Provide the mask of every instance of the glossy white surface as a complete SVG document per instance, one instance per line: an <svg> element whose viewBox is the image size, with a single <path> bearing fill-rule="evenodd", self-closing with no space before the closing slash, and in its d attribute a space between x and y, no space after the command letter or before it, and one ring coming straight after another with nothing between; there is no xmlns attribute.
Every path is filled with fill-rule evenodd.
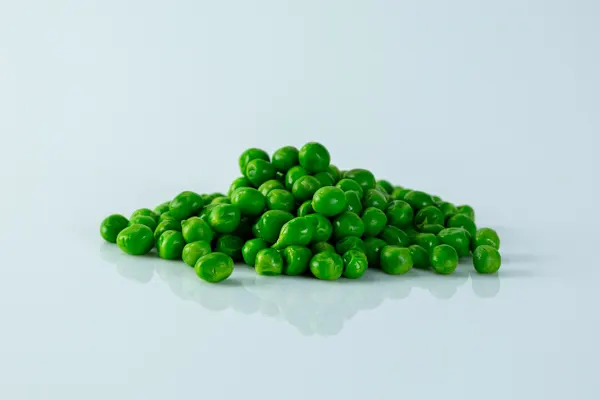
<svg viewBox="0 0 600 400"><path fill-rule="evenodd" d="M324 399L598 399L599 265L595 254L598 243L598 103L598 2L576 1L435 2L347 1L265 2L121 1L86 2L61 0L3 3L0 9L0 92L2 151L0 159L2 226L0 234L0 399ZM395 278L371 270L362 281L319 282L311 279L256 277L251 269L239 265L231 279L217 286L201 282L184 263L126 256L100 239L97 226L107 214L154 206L187 189L203 192L224 191L238 174L237 157L249 145L272 150L287 144L300 145L314 139L330 147L333 162L342 168L365 167L395 183L436 193L454 202L474 205L479 224L499 230L504 263L498 276L478 276L467 259L451 277L417 271Z"/></svg>

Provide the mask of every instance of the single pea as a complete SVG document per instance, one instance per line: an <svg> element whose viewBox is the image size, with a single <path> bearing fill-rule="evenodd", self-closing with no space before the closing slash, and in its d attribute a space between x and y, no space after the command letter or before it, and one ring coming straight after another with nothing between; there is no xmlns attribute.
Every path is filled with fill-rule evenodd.
<svg viewBox="0 0 600 400"><path fill-rule="evenodd" d="M446 228L438 233L438 237L441 243L449 245L453 247L456 251L459 257L464 257L470 255L470 236L464 228Z"/></svg>
<svg viewBox="0 0 600 400"><path fill-rule="evenodd" d="M198 215L199 218L210 224L210 214L213 208L214 208L218 205L214 204L208 204L207 206L203 207L203 208Z"/></svg>
<svg viewBox="0 0 600 400"><path fill-rule="evenodd" d="M206 281L212 283L220 282L228 278L232 274L234 267L234 263L230 256L223 253L213 252L200 257L197 261L194 268L197 276Z"/></svg>
<svg viewBox="0 0 600 400"><path fill-rule="evenodd" d="M423 225L419 225L418 229L423 233L429 233L436 234L436 235L445 228L444 225L438 224L421 224Z"/></svg>
<svg viewBox="0 0 600 400"><path fill-rule="evenodd" d="M319 187L328 186L334 186L337 182L333 176L328 172L319 172L314 175L314 176L320 183Z"/></svg>
<svg viewBox="0 0 600 400"><path fill-rule="evenodd" d="M384 212L377 208L372 207L364 210L362 217L362 219L364 226L364 236L378 236L385 227L388 222L388 218Z"/></svg>
<svg viewBox="0 0 600 400"><path fill-rule="evenodd" d="M299 163L307 172L312 173L327 171L330 164L330 155L327 149L322 144L315 142L309 142L302 147L299 152Z"/></svg>
<svg viewBox="0 0 600 400"><path fill-rule="evenodd" d="M306 175L297 179L294 183L292 189L292 193L298 202L303 202L313 198L315 192L322 186L320 182L315 176Z"/></svg>
<svg viewBox="0 0 600 400"><path fill-rule="evenodd" d="M399 228L403 228L411 225L413 221L414 213L413 208L406 202L402 200L393 200L388 206L386 210L386 214L389 225L395 226Z"/></svg>
<svg viewBox="0 0 600 400"><path fill-rule="evenodd" d="M266 248L259 251L256 256L255 267L256 273L260 275L271 276L281 275L283 271L283 260L282 256L278 250L271 248Z"/></svg>
<svg viewBox="0 0 600 400"><path fill-rule="evenodd" d="M417 226L425 224L439 224L443 225L445 220L444 215L440 209L435 206L428 206L419 210L415 216L414 222Z"/></svg>
<svg viewBox="0 0 600 400"><path fill-rule="evenodd" d="M170 201L166 201L168 202L164 202L155 207L154 212L158 217L169 210L170 205Z"/></svg>
<svg viewBox="0 0 600 400"><path fill-rule="evenodd" d="M363 205L365 208L374 207L384 211L387 209L388 205L387 197L383 193L376 189L371 189L366 191L363 200Z"/></svg>
<svg viewBox="0 0 600 400"><path fill-rule="evenodd" d="M300 217L315 213L315 212L312 206L312 200L307 200L301 204L298 208L297 212L297 216Z"/></svg>
<svg viewBox="0 0 600 400"><path fill-rule="evenodd" d="M445 226L449 228L453 227L460 228L464 228L468 232L471 237L475 237L477 230L476 226L472 219L468 216L463 214L456 214L448 219Z"/></svg>
<svg viewBox="0 0 600 400"><path fill-rule="evenodd" d="M199 258L212 252L210 242L204 241L197 241L186 244L182 252L182 258L185 263L193 268L195 266Z"/></svg>
<svg viewBox="0 0 600 400"><path fill-rule="evenodd" d="M367 257L369 267L376 268L380 267L380 258L381 250L388 245L386 242L381 239L374 237L369 237L364 239L365 249L365 253Z"/></svg>
<svg viewBox="0 0 600 400"><path fill-rule="evenodd" d="M200 194L201 199L202 198L204 206L212 203L214 199L222 197L228 197L221 193L215 192L216 193L206 194Z"/></svg>
<svg viewBox="0 0 600 400"><path fill-rule="evenodd" d="M285 181L285 188L288 190L292 190L294 184L300 177L309 175L308 174L308 172L301 166L297 166L293 167L286 173L284 183Z"/></svg>
<svg viewBox="0 0 600 400"><path fill-rule="evenodd" d="M352 191L354 191L358 193L360 199L363 200L362 199L364 195L364 191L362 187L359 183L354 180L350 179L342 179L337 182L336 186L345 192Z"/></svg>
<svg viewBox="0 0 600 400"><path fill-rule="evenodd" d="M401 187L396 187L393 192L391 196L393 200L402 200L404 201L405 196L413 190Z"/></svg>
<svg viewBox="0 0 600 400"><path fill-rule="evenodd" d="M250 266L254 266L256 258L257 253L261 250L269 247L267 242L260 238L255 238L250 240L246 241L242 248L242 257L245 263Z"/></svg>
<svg viewBox="0 0 600 400"><path fill-rule="evenodd" d="M160 222L154 231L154 240L157 244L161 235L165 232L170 230L182 232L182 222L175 220L166 220L161 222Z"/></svg>
<svg viewBox="0 0 600 400"><path fill-rule="evenodd" d="M378 184L385 190L387 194L391 195L393 192L394 188L392 184L389 181L385 180L378 180L377 183Z"/></svg>
<svg viewBox="0 0 600 400"><path fill-rule="evenodd" d="M266 181L274 179L276 175L276 171L274 166L269 162L262 159L254 159L247 164L246 169L246 175L245 175L254 187L258 187Z"/></svg>
<svg viewBox="0 0 600 400"><path fill-rule="evenodd" d="M234 262L241 261L242 259L242 248L244 245L244 241L240 237L233 235L229 234L225 234L218 237L215 247L215 251L223 253L231 257Z"/></svg>
<svg viewBox="0 0 600 400"><path fill-rule="evenodd" d="M381 269L386 273L392 275L399 275L408 272L413 266L413 262L410 249L392 245L388 245L381 250L380 259Z"/></svg>
<svg viewBox="0 0 600 400"><path fill-rule="evenodd" d="M246 176L246 170L247 166L252 160L259 159L268 162L270 161L269 155L264 150L255 148L249 148L242 153L239 158L239 165L241 173Z"/></svg>
<svg viewBox="0 0 600 400"><path fill-rule="evenodd" d="M442 274L450 274L454 272L458 264L458 255L455 249L451 246L445 244L441 244L433 248L431 255L430 261L433 268L437 273Z"/></svg>
<svg viewBox="0 0 600 400"><path fill-rule="evenodd" d="M170 212L171 211L169 211L162 213L159 217L159 223L168 220L173 220L180 221L174 217Z"/></svg>
<svg viewBox="0 0 600 400"><path fill-rule="evenodd" d="M441 243L438 238L435 234L427 233L420 233L415 236L414 243L422 247L429 253L437 246Z"/></svg>
<svg viewBox="0 0 600 400"><path fill-rule="evenodd" d="M307 219L313 223L313 232L311 242L319 242L321 241L326 242L331 238L333 231L333 227L331 223L327 218L320 214L313 213L306 216Z"/></svg>
<svg viewBox="0 0 600 400"><path fill-rule="evenodd" d="M284 185L279 181L275 179L272 179L267 181L260 185L261 186L257 189L262 195L266 197L270 191L274 190L275 189L285 189Z"/></svg>
<svg viewBox="0 0 600 400"><path fill-rule="evenodd" d="M341 178L341 173L338 167L332 164L330 164L328 168L327 173L328 171L333 178L334 178L334 182L338 182Z"/></svg>
<svg viewBox="0 0 600 400"><path fill-rule="evenodd" d="M361 238L353 236L349 236L344 238L337 241L335 249L338 254L344 254L350 250L358 250L364 253L366 250L365 244Z"/></svg>
<svg viewBox="0 0 600 400"><path fill-rule="evenodd" d="M344 269L344 262L340 255L330 251L326 251L314 255L310 262L310 270L315 277L322 280L336 280L340 278Z"/></svg>
<svg viewBox="0 0 600 400"><path fill-rule="evenodd" d="M342 258L344 266L343 271L343 276L350 279L357 279L363 276L367 269L368 265L368 261L365 253L359 250L354 249L350 249L344 253Z"/></svg>
<svg viewBox="0 0 600 400"><path fill-rule="evenodd" d="M346 211L352 212L358 215L362 215L363 206L358 192L349 190L345 192L346 200L347 204Z"/></svg>
<svg viewBox="0 0 600 400"><path fill-rule="evenodd" d="M284 224L279 235L277 242L272 247L275 249L279 250L291 245L298 245L305 246L310 243L314 230L314 223L307 217L297 217Z"/></svg>
<svg viewBox="0 0 600 400"><path fill-rule="evenodd" d="M152 230L148 226L140 224L134 224L136 225L131 225L119 232L116 242L119 248L126 253L132 255L140 255L147 254L152 248L154 244L154 239Z"/></svg>
<svg viewBox="0 0 600 400"><path fill-rule="evenodd" d="M414 190L404 195L404 201L408 203L414 210L419 210L426 207L434 204L432 197L428 194L424 192L420 191L414 191Z"/></svg>
<svg viewBox="0 0 600 400"><path fill-rule="evenodd" d="M278 171L285 173L291 168L299 164L299 152L297 148L293 146L285 146L280 148L273 153L272 159L272 163Z"/></svg>
<svg viewBox="0 0 600 400"><path fill-rule="evenodd" d="M461 206L457 206L457 212L458 214L462 214L468 216L474 223L475 221L475 212L473 208L471 206L467 205L459 205Z"/></svg>
<svg viewBox="0 0 600 400"><path fill-rule="evenodd" d="M119 214L113 214L104 219L101 224L100 229L100 233L103 239L111 243L116 243L117 238L118 234L128 226L129 222L125 217Z"/></svg>
<svg viewBox="0 0 600 400"><path fill-rule="evenodd" d="M389 203L392 199L390 194L388 193L387 192L385 188L378 183L376 183L375 189L371 189L378 191L385 199L386 203Z"/></svg>
<svg viewBox="0 0 600 400"><path fill-rule="evenodd" d="M370 171L363 169L354 169L347 171L344 175L344 179L350 179L354 180L362 187L364 192L370 189L374 189L376 185L376 181L374 175Z"/></svg>
<svg viewBox="0 0 600 400"><path fill-rule="evenodd" d="M231 195L236 189L244 187L252 187L252 183L244 176L237 178L231 183L231 184L228 191L228 195L231 196Z"/></svg>
<svg viewBox="0 0 600 400"><path fill-rule="evenodd" d="M445 221L454 215L458 213L457 207L452 204L452 203L441 201L443 202L436 203L438 207L441 211L444 216Z"/></svg>
<svg viewBox="0 0 600 400"><path fill-rule="evenodd" d="M293 213L296 208L296 201L292 193L284 189L273 189L266 197L266 205L269 210L279 210L288 212Z"/></svg>
<svg viewBox="0 0 600 400"><path fill-rule="evenodd" d="M422 247L418 245L410 245L409 248L413 262L413 266L417 268L423 269L427 269L430 267L430 263L429 256L426 250Z"/></svg>
<svg viewBox="0 0 600 400"><path fill-rule="evenodd" d="M239 208L242 215L254 216L259 215L264 211L266 205L265 196L258 190L253 188L243 187L235 190L231 195L231 204L235 205Z"/></svg>
<svg viewBox="0 0 600 400"><path fill-rule="evenodd" d="M240 209L236 205L222 204L217 204L211 210L208 218L210 227L214 232L223 233L231 233L239 226L241 219Z"/></svg>
<svg viewBox="0 0 600 400"><path fill-rule="evenodd" d="M186 219L194 215L197 215L202 208L204 204L203 200L199 194L189 191L184 191L177 195L171 202L169 211L172 216L176 219L181 220Z"/></svg>
<svg viewBox="0 0 600 400"><path fill-rule="evenodd" d="M432 198L436 204L442 201L441 197L436 195L432 195Z"/></svg>
<svg viewBox="0 0 600 400"><path fill-rule="evenodd" d="M482 228L477 230L474 238L474 244L475 248L483 245L487 245L499 250L500 246L500 239L496 231L490 228Z"/></svg>
<svg viewBox="0 0 600 400"><path fill-rule="evenodd" d="M157 244L157 248L159 257L169 260L174 260L181 259L182 257L183 248L185 247L186 243L181 232L172 230L170 230L163 233L159 238Z"/></svg>
<svg viewBox="0 0 600 400"><path fill-rule="evenodd" d="M279 236L281 229L287 222L291 221L294 217L291 213L279 210L268 210L260 217L255 226L255 235L263 239L268 243L275 243Z"/></svg>
<svg viewBox="0 0 600 400"><path fill-rule="evenodd" d="M231 233L245 240L248 240L255 237L253 233L253 227L256 221L256 217L242 216L240 220L240 223L236 229Z"/></svg>
<svg viewBox="0 0 600 400"><path fill-rule="evenodd" d="M345 237L352 236L361 237L364 233L365 227L363 222L361 218L356 213L346 211L336 217L333 222L333 227L334 235L337 239L341 239Z"/></svg>
<svg viewBox="0 0 600 400"><path fill-rule="evenodd" d="M283 274L292 276L304 274L309 268L309 264L312 257L312 251L306 247L293 245L286 247L283 251Z"/></svg>
<svg viewBox="0 0 600 400"><path fill-rule="evenodd" d="M210 204L231 204L231 201L229 197L223 196L217 196L211 200Z"/></svg>
<svg viewBox="0 0 600 400"><path fill-rule="evenodd" d="M490 274L494 273L498 271L501 265L501 256L497 249L491 246L487 245L478 246L473 254L473 263L475 268L478 273L486 274Z"/></svg>
<svg viewBox="0 0 600 400"><path fill-rule="evenodd" d="M311 250L313 254L317 254L323 252L336 252L334 246L327 242L322 241L318 242L314 242L311 246Z"/></svg>
<svg viewBox="0 0 600 400"><path fill-rule="evenodd" d="M142 208L135 211L134 211L130 217L130 220L135 217L138 216L148 216L150 217L156 221L158 221L159 215L153 211L147 208Z"/></svg>
<svg viewBox="0 0 600 400"><path fill-rule="evenodd" d="M390 245L402 247L407 247L411 244L411 240L409 236L402 230L394 226L388 225L383 230L379 236L379 238L383 240Z"/></svg>
<svg viewBox="0 0 600 400"><path fill-rule="evenodd" d="M144 215L134 215L129 221L129 225L132 225L139 224L148 226L152 231L154 231L158 225L156 220L150 216Z"/></svg>
<svg viewBox="0 0 600 400"><path fill-rule="evenodd" d="M328 217L332 217L343 212L347 205L344 192L339 188L331 186L319 188L314 195L312 202L313 208L316 212Z"/></svg>

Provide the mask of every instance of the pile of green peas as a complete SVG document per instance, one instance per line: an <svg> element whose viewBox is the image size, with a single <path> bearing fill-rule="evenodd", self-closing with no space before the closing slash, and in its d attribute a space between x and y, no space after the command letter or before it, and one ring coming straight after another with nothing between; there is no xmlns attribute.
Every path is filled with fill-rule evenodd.
<svg viewBox="0 0 600 400"><path fill-rule="evenodd" d="M298 149L292 146L281 147L271 155L258 148L246 149L239 158L241 176L232 182L227 193L200 194L186 191L152 209L144 208L136 210L129 218L118 214L111 215L102 221L100 231L102 237L130 255L144 255L156 248L159 257L170 260L181 260L193 268L201 279L214 283L227 279L232 273L236 262L243 262L255 268L257 274L268 276L287 275L310 275L322 280L359 279L368 268L377 268L388 274L400 276L413 268L430 269L439 274L452 274L456 269L460 258L472 255L473 264L477 272L484 274L496 273L501 265L500 240L496 232L489 228L476 228L474 209L467 205L456 205L424 192L393 185L385 180L377 180L371 172L365 169L340 170L330 162L330 153L321 143L310 142Z"/></svg>

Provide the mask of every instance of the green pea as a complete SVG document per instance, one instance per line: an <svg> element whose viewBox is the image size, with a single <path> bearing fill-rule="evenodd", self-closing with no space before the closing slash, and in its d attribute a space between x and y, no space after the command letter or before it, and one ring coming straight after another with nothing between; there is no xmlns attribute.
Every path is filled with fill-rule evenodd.
<svg viewBox="0 0 600 400"><path fill-rule="evenodd" d="M491 246L487 245L482 245L477 247L473 254L473 263L475 268L478 273L486 274L490 274L494 273L498 271L501 265L501 256L497 249Z"/></svg>
<svg viewBox="0 0 600 400"><path fill-rule="evenodd" d="M477 230L474 238L474 247L476 248L483 245L487 245L499 250L500 246L500 239L496 231L490 228L482 228Z"/></svg>
<svg viewBox="0 0 600 400"><path fill-rule="evenodd" d="M362 214L363 206L359 195L358 192L349 190L345 192L346 200L347 204L346 211L352 212L359 215Z"/></svg>
<svg viewBox="0 0 600 400"><path fill-rule="evenodd" d="M157 244L158 256L164 259L171 260L181 259L183 250L186 244L181 232L172 230L170 230L163 233L159 238Z"/></svg>
<svg viewBox="0 0 600 400"><path fill-rule="evenodd" d="M299 163L307 172L312 173L327 171L330 164L330 155L327 149L322 144L315 142L309 142L302 147L299 152Z"/></svg>
<svg viewBox="0 0 600 400"><path fill-rule="evenodd" d="M413 262L410 249L392 245L388 245L381 250L380 259L381 269L386 273L392 275L399 275L408 272L413 266Z"/></svg>
<svg viewBox="0 0 600 400"><path fill-rule="evenodd" d="M414 210L419 210L426 207L434 204L432 197L428 194L421 191L411 191L404 196L404 201L408 203Z"/></svg>
<svg viewBox="0 0 600 400"><path fill-rule="evenodd" d="M292 189L292 193L298 202L302 202L313 198L315 192L322 186L319 180L313 176L306 175L297 179L294 183Z"/></svg>
<svg viewBox="0 0 600 400"><path fill-rule="evenodd" d="M413 262L413 267L423 269L427 269L430 267L430 263L429 256L426 250L422 247L418 245L410 245L409 248Z"/></svg>
<svg viewBox="0 0 600 400"><path fill-rule="evenodd" d="M388 245L386 242L381 239L373 237L369 237L364 239L365 249L365 253L367 257L369 267L376 268L380 267L380 258L381 250Z"/></svg>
<svg viewBox="0 0 600 400"><path fill-rule="evenodd" d="M258 190L253 188L243 187L235 190L231 195L231 204L232 204L238 207L242 215L253 216L261 214L265 208L266 203L264 195Z"/></svg>
<svg viewBox="0 0 600 400"><path fill-rule="evenodd" d="M240 209L236 205L222 204L218 204L212 208L208 217L210 227L214 232L223 233L232 233L239 226L241 219Z"/></svg>
<svg viewBox="0 0 600 400"><path fill-rule="evenodd" d="M338 182L341 178L341 173L338 167L332 164L330 164L327 171L334 179L334 182Z"/></svg>
<svg viewBox="0 0 600 400"><path fill-rule="evenodd" d="M441 244L433 248L430 261L433 268L437 273L442 274L450 274L454 272L458 264L458 255L455 249L451 246L445 244Z"/></svg>
<svg viewBox="0 0 600 400"><path fill-rule="evenodd" d="M142 208L133 212L131 216L130 215L130 219L132 219L137 216L146 216L150 217L156 221L158 221L159 215L153 211L147 208Z"/></svg>
<svg viewBox="0 0 600 400"><path fill-rule="evenodd" d="M333 231L333 227L331 223L327 218L320 214L313 213L306 216L305 218L313 223L313 227L312 242L319 242L321 241L326 242L331 238Z"/></svg>
<svg viewBox="0 0 600 400"><path fill-rule="evenodd" d="M279 181L275 179L272 179L267 181L260 185L261 186L257 189L262 195L266 197L270 191L274 190L275 189L285 189L284 185Z"/></svg>
<svg viewBox="0 0 600 400"><path fill-rule="evenodd" d="M169 210L170 205L170 201L169 201L162 203L155 207L154 212L158 217Z"/></svg>
<svg viewBox="0 0 600 400"><path fill-rule="evenodd" d="M374 207L382 210L386 210L388 205L387 197L383 193L375 189L371 189L366 191L363 201L364 208Z"/></svg>
<svg viewBox="0 0 600 400"><path fill-rule="evenodd" d="M411 244L411 240L409 236L405 232L398 228L394 226L388 225L383 230L380 235L379 234L380 239L384 240L387 244L402 247L407 247Z"/></svg>
<svg viewBox="0 0 600 400"><path fill-rule="evenodd" d="M456 251L459 257L464 257L470 255L470 236L465 229L461 228L446 228L438 233L438 237L441 243L449 245L453 247Z"/></svg>
<svg viewBox="0 0 600 400"><path fill-rule="evenodd" d="M258 187L266 181L274 179L276 176L276 170L274 166L269 162L262 159L254 159L247 164L246 169L246 175L245 175L254 187Z"/></svg>
<svg viewBox="0 0 600 400"><path fill-rule="evenodd" d="M252 187L252 183L244 176L237 178L231 183L231 184L228 191L228 195L231 196L231 195L236 189L244 187Z"/></svg>
<svg viewBox="0 0 600 400"><path fill-rule="evenodd" d="M175 231L182 231L182 222L175 220L167 220L160 222L154 231L154 240L157 244L161 235L165 232L170 230Z"/></svg>
<svg viewBox="0 0 600 400"><path fill-rule="evenodd" d="M101 224L100 229L100 233L103 239L111 243L116 243L117 237L120 232L128 226L129 222L125 217L119 214L113 214L104 219Z"/></svg>
<svg viewBox="0 0 600 400"><path fill-rule="evenodd" d="M348 236L344 238L337 241L335 249L338 254L344 254L350 250L358 250L364 253L366 250L365 244L361 238L354 236Z"/></svg>
<svg viewBox="0 0 600 400"><path fill-rule="evenodd" d="M198 214L204 204L203 200L199 194L189 191L184 191L179 194L171 201L170 206L169 212L175 219L182 220Z"/></svg>
<svg viewBox="0 0 600 400"><path fill-rule="evenodd" d="M300 177L308 175L308 173L303 167L299 166L294 166L296 167L293 167L289 170L288 171L285 176L285 188L288 190L292 190L294 184Z"/></svg>
<svg viewBox="0 0 600 400"><path fill-rule="evenodd" d="M216 193L206 194L200 194L201 199L202 198L204 206L212 203L214 199L222 197L226 197L225 195L221 193L215 192Z"/></svg>
<svg viewBox="0 0 600 400"><path fill-rule="evenodd" d="M210 224L210 219L209 219L212 209L216 207L218 205L214 204L210 204L206 206L205 206L198 215L199 218Z"/></svg>
<svg viewBox="0 0 600 400"><path fill-rule="evenodd" d="M244 245L244 241L240 237L233 235L229 234L225 234L218 237L215 247L215 251L223 253L231 257L234 262L242 260L242 248Z"/></svg>
<svg viewBox="0 0 600 400"><path fill-rule="evenodd" d="M364 195L364 191L362 187L359 183L354 180L350 179L341 179L341 180L337 182L336 186L345 192L352 191L354 191L358 193L360 199L362 199Z"/></svg>
<svg viewBox="0 0 600 400"><path fill-rule="evenodd" d="M378 236L385 227L388 222L388 218L384 212L377 208L372 207L364 210L362 217L362 219L364 226L364 232L365 236Z"/></svg>
<svg viewBox="0 0 600 400"><path fill-rule="evenodd" d="M313 254L317 254L323 252L335 252L335 247L331 244L327 242L321 241L319 242L314 242L311 247L312 252Z"/></svg>
<svg viewBox="0 0 600 400"><path fill-rule="evenodd" d="M315 277L322 280L336 280L340 278L344 269L344 262L340 255L339 255L334 252L326 251L314 255L310 262L310 270Z"/></svg>
<svg viewBox="0 0 600 400"><path fill-rule="evenodd" d="M342 258L344 266L343 271L343 276L350 279L357 279L363 276L367 269L368 265L368 261L365 253L359 250L354 249L350 249L344 253Z"/></svg>
<svg viewBox="0 0 600 400"><path fill-rule="evenodd" d="M461 205L457 207L457 212L458 214L462 214L468 216L474 223L475 221L475 212L473 208L471 206L467 205Z"/></svg>
<svg viewBox="0 0 600 400"><path fill-rule="evenodd" d="M445 225L449 228L453 227L460 228L464 228L468 232L471 237L475 237L477 229L475 224L472 219L468 216L463 214L456 214L448 219Z"/></svg>
<svg viewBox="0 0 600 400"><path fill-rule="evenodd" d="M232 274L234 267L234 263L230 256L223 253L213 252L200 257L197 261L194 268L198 277L208 282L213 283L221 282L226 279Z"/></svg>
<svg viewBox="0 0 600 400"><path fill-rule="evenodd" d="M448 219L452 216L458 213L458 211L456 207L451 203L442 201L442 202L437 203L438 207L441 211L444 216L444 220L446 221Z"/></svg>
<svg viewBox="0 0 600 400"><path fill-rule="evenodd" d="M388 193L387 192L384 187L383 187L378 183L376 183L375 189L371 189L378 191L384 198L386 203L389 203L392 199L391 200L391 195Z"/></svg>
<svg viewBox="0 0 600 400"><path fill-rule="evenodd" d="M312 257L312 251L306 247L293 245L286 247L283 251L283 274L292 276L304 274L309 268L309 264Z"/></svg>
<svg viewBox="0 0 600 400"><path fill-rule="evenodd" d="M223 196L217 196L211 200L210 204L231 204L231 202L230 198Z"/></svg>
<svg viewBox="0 0 600 400"><path fill-rule="evenodd" d="M275 151L272 158L272 163L278 171L285 173L291 168L299 164L299 152L297 148L293 146L284 146Z"/></svg>
<svg viewBox="0 0 600 400"><path fill-rule="evenodd" d="M438 224L443 225L445 220L444 215L440 209L435 206L428 206L419 210L415 216L414 222L417 226L425 224Z"/></svg>
<svg viewBox="0 0 600 400"><path fill-rule="evenodd" d="M332 217L343 212L347 205L345 194L341 189L331 186L319 188L315 193L312 202L313 208L316 212L328 217Z"/></svg>
<svg viewBox="0 0 600 400"><path fill-rule="evenodd" d="M377 183L379 185L385 190L387 194L391 195L393 192L394 188L392 184L389 181L385 180L378 180Z"/></svg>
<svg viewBox="0 0 600 400"><path fill-rule="evenodd" d="M182 258L185 263L193 268L195 266L199 258L212 252L210 242L204 241L198 241L186 244L182 252Z"/></svg>
<svg viewBox="0 0 600 400"><path fill-rule="evenodd" d="M296 207L296 201L292 193L286 190L282 189L272 189L266 197L266 205L269 210L279 210L289 212L291 213L295 211Z"/></svg>
<svg viewBox="0 0 600 400"><path fill-rule="evenodd" d="M180 221L172 215L170 211L168 211L161 214L160 213L160 217L158 217L158 221L159 223L165 221Z"/></svg>
<svg viewBox="0 0 600 400"><path fill-rule="evenodd" d="M304 202L298 207L297 214L298 217L306 216L315 212L312 206L312 200L307 200Z"/></svg>
<svg viewBox="0 0 600 400"><path fill-rule="evenodd" d="M259 251L256 256L256 260L255 267L256 273L260 275L271 276L281 275L283 271L283 259L279 251L275 249L271 248L266 248Z"/></svg>
<svg viewBox="0 0 600 400"><path fill-rule="evenodd" d="M139 224L148 226L153 232L156 228L157 226L157 221L153 218L149 216L145 215L134 215L129 221L129 225L132 225Z"/></svg>
<svg viewBox="0 0 600 400"><path fill-rule="evenodd" d="M319 187L328 186L333 186L337 183L336 182L335 178L328 172L319 172L314 175L314 176L320 183Z"/></svg>
<svg viewBox="0 0 600 400"><path fill-rule="evenodd" d="M247 166L252 160L259 159L268 162L270 161L269 155L265 151L261 149L253 148L249 148L242 153L239 158L239 165L241 173L246 176L246 170Z"/></svg>
<svg viewBox="0 0 600 400"><path fill-rule="evenodd" d="M444 229L444 225L438 224L423 224L418 227L420 231L424 233L428 233L437 234Z"/></svg>
<svg viewBox="0 0 600 400"><path fill-rule="evenodd" d="M365 227L363 222L361 218L356 213L346 211L339 215L334 219L333 225L334 235L336 239L340 239L345 237L352 236L361 237L364 233Z"/></svg>
<svg viewBox="0 0 600 400"><path fill-rule="evenodd" d="M435 234L427 233L420 233L415 236L414 243L422 247L429 253L437 246L441 243L438 238Z"/></svg>
<svg viewBox="0 0 600 400"><path fill-rule="evenodd" d="M435 204L437 204L442 201L441 197L434 195L432 195L432 198Z"/></svg>
<svg viewBox="0 0 600 400"><path fill-rule="evenodd" d="M393 200L402 200L404 201L405 196L413 190L401 187L396 187L393 192L391 196Z"/></svg>
<svg viewBox="0 0 600 400"><path fill-rule="evenodd" d="M399 228L403 228L411 225L413 221L414 213L413 208L406 202L402 200L393 200L388 206L386 210L386 214L389 225L395 226Z"/></svg>
<svg viewBox="0 0 600 400"><path fill-rule="evenodd" d="M148 226L140 224L134 224L120 231L117 237L116 242L119 248L126 253L132 255L140 255L147 254L152 248L154 244L154 239L152 230Z"/></svg>
<svg viewBox="0 0 600 400"><path fill-rule="evenodd" d="M307 217L297 217L284 224L279 235L277 242L272 247L275 249L282 249L291 245L298 245L305 246L309 244L312 238L314 227L314 223Z"/></svg>
<svg viewBox="0 0 600 400"><path fill-rule="evenodd" d="M354 180L362 187L364 192L370 189L374 189L376 185L376 181L374 175L370 171L363 169L354 169L347 171L344 175L344 179L350 179Z"/></svg>
<svg viewBox="0 0 600 400"><path fill-rule="evenodd" d="M255 226L255 232L256 236L261 238L268 243L275 243L279 236L281 229L287 222L291 221L294 217L291 213L279 210L268 210L260 217Z"/></svg>
<svg viewBox="0 0 600 400"><path fill-rule="evenodd" d="M246 241L242 248L242 256L245 263L250 266L254 266L256 258L257 253L261 250L269 247L267 242L260 238L255 238L250 240Z"/></svg>

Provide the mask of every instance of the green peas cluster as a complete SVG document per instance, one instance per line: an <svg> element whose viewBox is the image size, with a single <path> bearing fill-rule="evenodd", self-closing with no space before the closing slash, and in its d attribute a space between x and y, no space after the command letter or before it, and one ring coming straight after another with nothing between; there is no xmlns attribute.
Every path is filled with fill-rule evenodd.
<svg viewBox="0 0 600 400"><path fill-rule="evenodd" d="M475 269L480 273L496 273L501 265L500 240L496 232L489 228L477 229L473 207L466 205L456 205L425 192L392 185L388 180L377 180L371 171L359 168L342 171L332 164L329 151L320 143L310 142L301 147L283 146L270 155L262 149L252 148L243 152L238 160L241 176L232 181L226 195L221 193L201 194L185 191L152 209L142 208L132 213L129 219L119 214L110 215L101 223L100 234L107 242L116 243L121 250L131 255L146 255L155 248L159 257L169 260L181 260L195 269L197 276L208 282L220 282L232 275L235 262L244 262L261 275L311 275L321 280L358 279L371 267L392 275L406 274L411 268L430 269L440 274L451 274L457 267L460 258L472 255Z"/></svg>

